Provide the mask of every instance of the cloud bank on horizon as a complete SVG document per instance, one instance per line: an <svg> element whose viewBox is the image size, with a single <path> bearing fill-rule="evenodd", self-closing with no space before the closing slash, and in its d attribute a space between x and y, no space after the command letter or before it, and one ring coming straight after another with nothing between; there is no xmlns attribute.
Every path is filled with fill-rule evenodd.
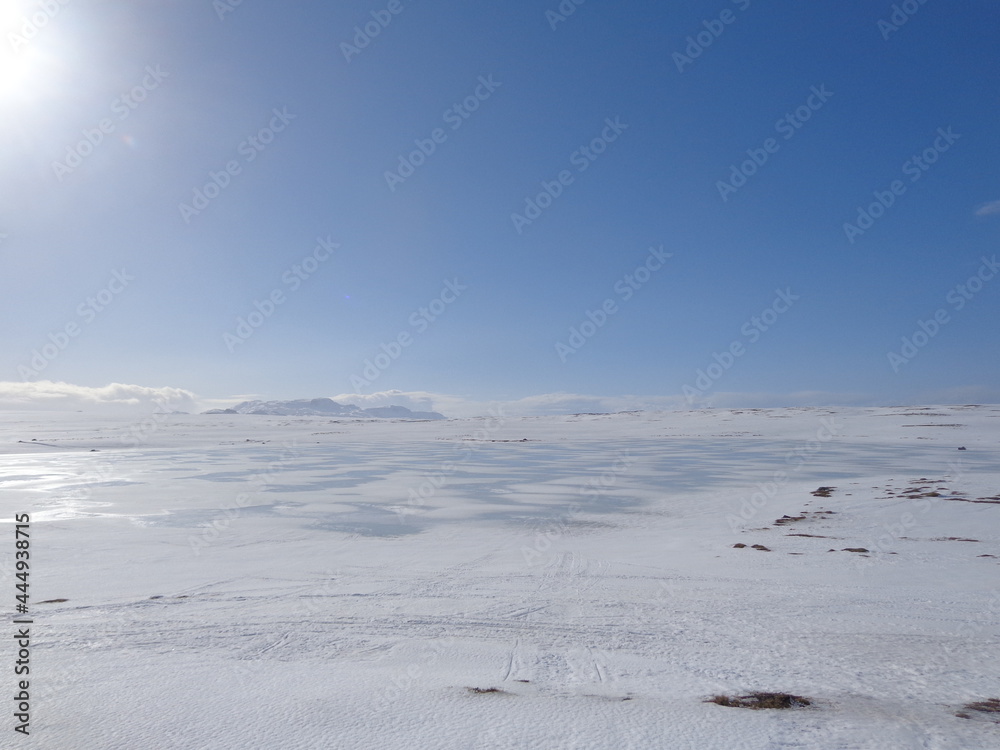
<svg viewBox="0 0 1000 750"><path fill-rule="evenodd" d="M417 412L437 411L447 418L470 418L490 415L519 416L547 416L586 413L611 413L627 411L669 411L708 407L729 408L756 408L903 405L882 403L864 394L805 391L784 394L720 392L694 402L679 394L671 396L641 395L597 395L559 392L488 401L452 394L441 394L419 391L388 390L364 395L345 393L328 396L321 394L299 394L303 398L327 397L339 403L364 408L402 406ZM225 398L200 398L192 391L173 387L153 387L116 383L101 387L88 387L59 382L43 381L31 383L0 382L0 412L23 411L66 411L114 415L139 415L171 411L195 413L214 408L226 408L241 402L262 398L257 394L246 394ZM923 400L906 404L1000 403L1000 390L983 387L968 387L926 393Z"/></svg>
<svg viewBox="0 0 1000 750"><path fill-rule="evenodd" d="M157 388L117 383L101 387L80 386L62 382L39 381L35 382L0 382L0 410L7 411L76 411L110 413L151 413L155 411L190 411L197 407L195 394L183 389L168 387Z"/></svg>

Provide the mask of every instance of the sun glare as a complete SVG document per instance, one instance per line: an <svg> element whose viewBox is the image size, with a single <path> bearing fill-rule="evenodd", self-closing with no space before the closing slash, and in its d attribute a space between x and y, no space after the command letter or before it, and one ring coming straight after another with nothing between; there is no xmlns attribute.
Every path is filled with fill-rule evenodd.
<svg viewBox="0 0 1000 750"><path fill-rule="evenodd" d="M16 0L0 0L0 81L0 101L4 104L26 103L38 97L51 82L51 73L58 59L51 51L56 43L58 32L49 25L57 25L57 16L63 5L55 0L50 4L37 5L24 3Z"/></svg>
<svg viewBox="0 0 1000 750"><path fill-rule="evenodd" d="M33 89L40 83L38 79L39 71L39 54L32 50L26 50L20 55L7 51L2 60L2 75L0 75L0 95L6 103L12 100L22 100L28 98Z"/></svg>

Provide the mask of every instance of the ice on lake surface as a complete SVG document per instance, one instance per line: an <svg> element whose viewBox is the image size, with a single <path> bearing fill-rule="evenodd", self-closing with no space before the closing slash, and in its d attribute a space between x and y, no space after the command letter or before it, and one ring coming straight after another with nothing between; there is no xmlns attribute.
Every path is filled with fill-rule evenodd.
<svg viewBox="0 0 1000 750"><path fill-rule="evenodd" d="M39 694L32 733L48 748L160 747L713 748L995 748L1000 724L954 716L966 702L996 697L1000 550L1000 406L888 409L720 410L416 423L240 416L163 416L138 442L128 421L34 414L7 421L0 446L4 517L32 514L32 602L64 598L65 603L33 604ZM811 707L787 711L745 711L702 702L714 694L756 691L786 691L811 698Z"/></svg>

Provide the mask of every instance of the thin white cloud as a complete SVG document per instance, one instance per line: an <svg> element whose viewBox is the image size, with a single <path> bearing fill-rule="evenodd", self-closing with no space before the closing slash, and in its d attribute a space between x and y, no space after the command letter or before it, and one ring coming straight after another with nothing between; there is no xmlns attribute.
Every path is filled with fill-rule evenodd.
<svg viewBox="0 0 1000 750"><path fill-rule="evenodd" d="M997 200L988 202L981 205L976 209L975 214L977 216L985 216L997 214L1000 214L1000 200Z"/></svg>
<svg viewBox="0 0 1000 750"><path fill-rule="evenodd" d="M183 389L168 387L155 388L128 384L114 383L101 387L91 387L51 381L23 382L0 382L0 410L58 410L91 412L95 411L121 413L147 413L155 411L195 411L196 404L194 394Z"/></svg>

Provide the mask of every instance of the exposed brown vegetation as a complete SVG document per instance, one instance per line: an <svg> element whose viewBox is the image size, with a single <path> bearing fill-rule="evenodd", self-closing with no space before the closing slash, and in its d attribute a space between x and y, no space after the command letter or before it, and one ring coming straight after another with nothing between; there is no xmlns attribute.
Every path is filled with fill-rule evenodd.
<svg viewBox="0 0 1000 750"><path fill-rule="evenodd" d="M795 522L805 520L806 516L805 515L793 516L784 515L780 518L775 520L774 523L776 525L786 525Z"/></svg>
<svg viewBox="0 0 1000 750"><path fill-rule="evenodd" d="M974 717L968 712L974 712L982 714L1000 714L1000 699L992 698L984 701L972 702L965 704L962 708L963 710L956 712L955 716L965 719L971 719ZM1000 717L988 716L990 720L1000 723Z"/></svg>
<svg viewBox="0 0 1000 750"><path fill-rule="evenodd" d="M746 695L736 696L717 695L706 701L724 706L746 708L755 710L766 709L786 709L802 707L811 705L811 701L804 697L783 693L757 692Z"/></svg>
<svg viewBox="0 0 1000 750"><path fill-rule="evenodd" d="M969 538L947 537L940 537L936 538L931 538L930 541L948 541L971 542L980 542L980 540L973 539Z"/></svg>

